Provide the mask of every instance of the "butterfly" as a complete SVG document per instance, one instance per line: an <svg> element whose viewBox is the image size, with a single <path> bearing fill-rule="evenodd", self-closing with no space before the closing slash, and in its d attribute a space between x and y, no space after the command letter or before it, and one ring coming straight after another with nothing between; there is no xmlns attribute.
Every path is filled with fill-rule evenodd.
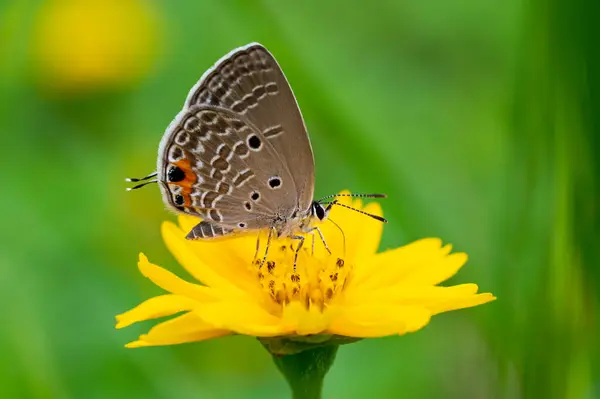
<svg viewBox="0 0 600 399"><path fill-rule="evenodd" d="M139 188L149 183L158 183L165 206L176 212L196 216L202 219L185 237L190 240L209 239L226 236L242 231L257 231L265 229L269 231L263 263L266 259L272 235L298 240L294 263L308 233L318 233L327 251L331 253L323 235L316 222L326 220L332 207L338 205L345 206L336 200L339 194L314 200L315 165L312 148L304 121L292 90L280 66L268 50L260 44L252 43L229 52L209 69L189 92L183 108L165 131L159 146L156 172L140 179L127 179L133 182L154 179L131 188ZM382 198L384 194L346 194L352 196ZM385 223L381 216L366 214Z"/></svg>

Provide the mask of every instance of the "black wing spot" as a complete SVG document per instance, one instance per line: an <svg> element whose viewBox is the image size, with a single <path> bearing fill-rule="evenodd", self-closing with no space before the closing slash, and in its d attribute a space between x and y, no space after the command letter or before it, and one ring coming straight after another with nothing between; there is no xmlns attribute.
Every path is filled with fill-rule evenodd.
<svg viewBox="0 0 600 399"><path fill-rule="evenodd" d="M259 150L262 144L262 143L259 137L255 135L251 135L248 139L248 145L251 149L255 150Z"/></svg>
<svg viewBox="0 0 600 399"><path fill-rule="evenodd" d="M171 166L168 171L167 173L167 177L169 182L179 182L184 180L185 178L185 172L180 168L176 166Z"/></svg>
<svg viewBox="0 0 600 399"><path fill-rule="evenodd" d="M183 205L184 203L184 198L183 196L178 194L177 196L176 194L174 201L176 205Z"/></svg>
<svg viewBox="0 0 600 399"><path fill-rule="evenodd" d="M245 207L249 212L252 208L252 206L250 202L245 202L244 207L245 205Z"/></svg>
<svg viewBox="0 0 600 399"><path fill-rule="evenodd" d="M271 177L268 182L269 186L273 189L280 187L282 182L281 183L281 179L277 176L273 176L275 177Z"/></svg>
<svg viewBox="0 0 600 399"><path fill-rule="evenodd" d="M251 194L251 198L253 201L257 201L260 197L260 193L255 191Z"/></svg>
<svg viewBox="0 0 600 399"><path fill-rule="evenodd" d="M241 223L238 224L239 229L240 228L244 228L246 227L246 223L241 222Z"/></svg>

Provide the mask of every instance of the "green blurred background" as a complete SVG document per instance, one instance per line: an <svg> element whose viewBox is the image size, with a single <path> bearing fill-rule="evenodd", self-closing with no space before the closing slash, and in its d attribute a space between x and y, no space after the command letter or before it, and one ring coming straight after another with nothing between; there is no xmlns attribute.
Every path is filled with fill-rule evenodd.
<svg viewBox="0 0 600 399"><path fill-rule="evenodd" d="M126 194L123 178L152 172L161 134L182 105L188 91L206 69L230 49L259 40L275 54L293 86L311 135L317 164L317 196L348 189L357 192L388 192L383 208L389 219L381 248L394 247L422 237L437 236L470 254L470 261L450 283L477 282L483 292L494 292L499 300L481 307L437 316L423 331L405 336L365 340L342 348L325 384L325 398L600 398L600 355L598 345L600 138L600 65L598 7L593 0L511 0L286 2L279 0L254 2L105 0L1 1L0 6L0 123L3 179L0 239L0 398L242 398L289 397L288 389L265 350L251 337L232 337L189 345L128 350L122 346L150 327L152 322L116 331L113 316L162 291L140 275L135 265L139 250L178 273L183 272L164 247L159 232L160 222L168 218L156 186Z"/></svg>

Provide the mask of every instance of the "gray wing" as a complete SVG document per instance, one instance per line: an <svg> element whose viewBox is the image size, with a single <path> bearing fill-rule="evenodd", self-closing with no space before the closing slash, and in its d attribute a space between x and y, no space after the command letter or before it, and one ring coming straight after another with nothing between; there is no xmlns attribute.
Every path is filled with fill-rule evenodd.
<svg viewBox="0 0 600 399"><path fill-rule="evenodd" d="M308 209L313 199L314 183L314 162L312 149L303 119L294 95L290 86L276 60L265 47L256 42L234 50L219 60L214 67L207 71L196 86L190 92L186 101L186 106L190 107L197 104L208 104L229 109L243 117L259 130L263 137L267 139L285 165L293 179L297 192L297 206L303 210Z"/></svg>
<svg viewBox="0 0 600 399"><path fill-rule="evenodd" d="M243 229L258 229L271 226L274 217L280 208L293 208L296 200L296 190L292 177L269 141L264 138L256 127L242 117L229 110L208 105L195 105L181 112L166 131L159 149L158 178L165 203L176 211L199 216L219 227L224 232Z"/></svg>

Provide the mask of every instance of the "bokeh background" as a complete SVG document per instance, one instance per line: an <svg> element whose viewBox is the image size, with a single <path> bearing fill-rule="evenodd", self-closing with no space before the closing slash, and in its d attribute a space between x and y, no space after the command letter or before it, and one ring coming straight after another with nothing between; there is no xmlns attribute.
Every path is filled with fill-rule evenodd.
<svg viewBox="0 0 600 399"><path fill-rule="evenodd" d="M165 211L156 186L126 194L124 176L142 176L154 169L157 145L166 126L181 107L189 89L209 66L231 49L255 40L264 44L276 55L295 91L311 135L317 164L317 196L348 189L357 192L387 192L384 208L388 220L381 248L391 248L421 237L437 236L470 254L470 261L451 282L477 282L483 292L494 292L499 300L481 307L437 316L424 330L407 336L365 340L342 348L324 386L326 398L600 398L600 355L598 345L600 118L600 65L598 7L593 0L331 1L207 1L77 0L33 1L0 1L0 116L2 180L0 246L0 398L243 398L288 397L289 391L265 350L253 337L232 337L189 345L128 350L122 346L150 327L153 322L116 331L113 316L161 291L136 271L138 251L176 272L183 272L161 242L160 222L174 217Z"/></svg>

